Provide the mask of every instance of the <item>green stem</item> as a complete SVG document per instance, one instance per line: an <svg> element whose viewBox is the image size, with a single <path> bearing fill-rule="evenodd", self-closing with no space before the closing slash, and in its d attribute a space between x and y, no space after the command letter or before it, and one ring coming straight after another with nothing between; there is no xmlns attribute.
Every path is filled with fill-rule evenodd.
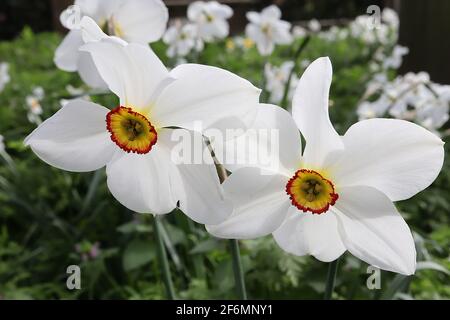
<svg viewBox="0 0 450 320"><path fill-rule="evenodd" d="M324 300L329 300L331 299L334 288L336 276L338 265L339 259L336 259L336 260L330 263L329 266L325 291Z"/></svg>
<svg viewBox="0 0 450 320"><path fill-rule="evenodd" d="M154 215L153 222L154 226L154 230L156 238L158 254L160 265L163 276L163 280L165 285L167 297L168 299L173 300L175 299L174 289L171 277L169 265L165 248L162 236L162 227L160 217Z"/></svg>
<svg viewBox="0 0 450 320"><path fill-rule="evenodd" d="M243 270L240 257L240 253L239 244L238 240L233 239L228 241L230 241L230 242L232 257L233 269L235 281L235 284L238 296L241 300L247 300L247 295L246 290Z"/></svg>
<svg viewBox="0 0 450 320"><path fill-rule="evenodd" d="M289 97L289 91L291 84L293 76L296 71L298 63L298 60L300 56L308 44L310 40L311 39L309 35L305 37L305 38L301 43L294 55L294 65L289 75L288 80L285 87L283 98L281 103L281 107L285 109L286 109L287 105L288 95Z"/></svg>
<svg viewBox="0 0 450 320"><path fill-rule="evenodd" d="M98 188L100 182L103 176L103 170L99 169L94 174L90 182L89 188L85 198L83 202L82 207L80 212L80 216L83 216L87 211L91 205L93 199Z"/></svg>

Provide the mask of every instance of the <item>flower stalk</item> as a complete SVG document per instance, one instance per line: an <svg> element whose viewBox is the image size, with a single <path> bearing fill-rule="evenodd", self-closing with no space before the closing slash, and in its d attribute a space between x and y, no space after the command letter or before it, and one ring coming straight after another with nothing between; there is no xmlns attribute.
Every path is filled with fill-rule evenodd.
<svg viewBox="0 0 450 320"><path fill-rule="evenodd" d="M163 240L162 235L162 231L161 218L155 215L153 219L154 232L155 234L157 245L158 256L163 277L164 284L166 289L167 298L171 300L175 300L175 294L168 261L167 254L165 249Z"/></svg>
<svg viewBox="0 0 450 320"><path fill-rule="evenodd" d="M336 277L339 259L337 259L332 262L329 265L327 276L326 287L325 289L324 300L331 300L332 294L334 290L335 281Z"/></svg>

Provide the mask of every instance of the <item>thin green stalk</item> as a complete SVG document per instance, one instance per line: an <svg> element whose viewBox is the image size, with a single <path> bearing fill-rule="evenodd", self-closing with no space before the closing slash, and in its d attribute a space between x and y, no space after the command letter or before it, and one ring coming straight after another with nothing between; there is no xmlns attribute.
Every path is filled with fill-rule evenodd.
<svg viewBox="0 0 450 320"><path fill-rule="evenodd" d="M309 35L305 37L305 38L300 45L294 55L294 65L289 75L288 80L285 87L283 98L281 103L281 107L285 109L286 109L289 92L293 76L296 71L298 64L299 60L298 62L300 56L308 44L310 40L311 39Z"/></svg>
<svg viewBox="0 0 450 320"><path fill-rule="evenodd" d="M238 240L233 239L229 240L231 249L233 269L234 276L236 289L239 299L243 300L247 300L247 296L245 283L244 274L241 262L239 244Z"/></svg>
<svg viewBox="0 0 450 320"><path fill-rule="evenodd" d="M241 262L240 256L239 243L237 239L229 240L232 259L233 270L235 282L236 289L238 296L241 300L246 300L247 296L245 284L244 274ZM214 159L216 163L216 167L221 184L224 182L228 175L226 169L221 165L217 163L217 159Z"/></svg>
<svg viewBox="0 0 450 320"><path fill-rule="evenodd" d="M82 207L80 212L80 216L83 216L87 211L91 205L93 199L98 188L100 182L103 176L103 170L99 168L94 174L90 182L89 188L85 198L83 202Z"/></svg>
<svg viewBox="0 0 450 320"><path fill-rule="evenodd" d="M166 290L167 298L171 300L175 299L174 287L172 282L170 270L166 252L162 236L162 227L160 217L154 215L153 222L154 230L157 244L157 248L159 261L161 270L163 275L163 279Z"/></svg>
<svg viewBox="0 0 450 320"><path fill-rule="evenodd" d="M330 300L332 296L334 289L335 282L339 259L336 259L336 260L330 263L329 262L329 267L327 277L327 279L325 291L324 300Z"/></svg>

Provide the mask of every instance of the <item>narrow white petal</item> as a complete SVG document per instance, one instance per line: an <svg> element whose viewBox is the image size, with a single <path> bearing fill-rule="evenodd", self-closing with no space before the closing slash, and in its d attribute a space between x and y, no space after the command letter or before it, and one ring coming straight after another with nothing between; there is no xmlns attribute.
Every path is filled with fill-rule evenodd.
<svg viewBox="0 0 450 320"><path fill-rule="evenodd" d="M437 177L442 167L444 158L444 150L443 143L437 136L423 128L407 121L390 119L370 119L358 123L352 126L343 137L345 151L329 161L337 184L341 186L364 185L376 188L384 193L393 201L397 201L407 199L429 186Z"/></svg>
<svg viewBox="0 0 450 320"><path fill-rule="evenodd" d="M109 189L115 198L123 205L131 210L140 213L163 214L169 213L176 208L176 201L171 184L171 176L177 169L170 159L170 153L163 145L156 143L150 152L144 155L131 153L126 153L121 150L117 151L112 161L107 164L107 181Z"/></svg>
<svg viewBox="0 0 450 320"><path fill-rule="evenodd" d="M255 168L242 168L233 173L223 184L227 198L231 200L234 206L233 214L224 222L218 225L211 225L207 226L207 231L217 237L233 239L252 239L270 234L278 228L286 217L290 205L289 198L285 191L285 186L287 182L286 177L275 174L273 175L261 175L259 170Z"/></svg>
<svg viewBox="0 0 450 320"><path fill-rule="evenodd" d="M155 92L163 81L169 76L166 68L152 50L147 46L136 44L125 45L104 39L99 42L85 44L81 50L85 51L90 53L99 72L103 79L108 85L111 91L115 93L121 99L121 105L142 109L149 108Z"/></svg>
<svg viewBox="0 0 450 320"><path fill-rule="evenodd" d="M54 62L58 68L65 71L72 72L77 71L77 65L79 53L79 49L84 43L81 34L81 30L71 30L67 35L62 42L55 51Z"/></svg>
<svg viewBox="0 0 450 320"><path fill-rule="evenodd" d="M76 100L69 103L50 118L45 121L26 138L25 143L30 146L35 153L44 161L51 165L64 170L78 172L83 172L96 170L104 166L111 158L116 148L109 136L106 126L106 116L109 110L99 105L81 100Z"/></svg>
<svg viewBox="0 0 450 320"><path fill-rule="evenodd" d="M92 88L101 89L107 89L108 87L104 80L100 75L98 71L90 54L84 52L80 52L78 62L78 72L81 78L86 84Z"/></svg>
<svg viewBox="0 0 450 320"><path fill-rule="evenodd" d="M171 153L170 154L171 161L176 164L177 171L173 173L171 182L173 186L174 197L179 201L179 207L185 214L198 223L207 224L216 224L225 220L232 213L232 207L230 202L225 199L214 162L210 153L201 134L195 132L182 129L165 129L159 131L158 138L158 142L167 146Z"/></svg>
<svg viewBox="0 0 450 320"><path fill-rule="evenodd" d="M211 127L222 129L241 128L246 128L253 122L256 115L260 91L246 80L230 72L219 68L194 64L184 64L173 69L169 75L176 80L166 87L157 100L154 107L151 111L152 115L161 126L176 126L191 130L202 131ZM248 114L253 114L250 123L245 123L242 119L249 119Z"/></svg>
<svg viewBox="0 0 450 320"><path fill-rule="evenodd" d="M336 213L339 223L339 230L346 248L354 255L365 262L382 269L407 275L414 274L416 263L416 252L413 238L410 229L389 198L378 190L370 187L354 186L339 189L339 198L332 210Z"/></svg>
<svg viewBox="0 0 450 320"><path fill-rule="evenodd" d="M118 36L130 42L142 43L145 44L159 40L163 35L166 28L169 16L167 8L161 0L126 0L122 5L113 15L113 21L119 33L115 35Z"/></svg>
<svg viewBox="0 0 450 320"><path fill-rule="evenodd" d="M338 229L337 219L335 215L332 211L328 211L319 215L307 212L305 213L292 206L289 208L289 216L284 222L279 229L273 233L274 238L280 247L287 252L298 256L311 255L321 261L327 262L334 261L344 253L346 249L341 239Z"/></svg>
<svg viewBox="0 0 450 320"><path fill-rule="evenodd" d="M318 59L311 63L302 76L297 87L293 100L293 116L298 126L306 141L304 156L306 164L320 166L329 152L343 148L343 144L340 137L333 127L330 120L328 110L329 94L332 78L332 66L329 58L325 57Z"/></svg>

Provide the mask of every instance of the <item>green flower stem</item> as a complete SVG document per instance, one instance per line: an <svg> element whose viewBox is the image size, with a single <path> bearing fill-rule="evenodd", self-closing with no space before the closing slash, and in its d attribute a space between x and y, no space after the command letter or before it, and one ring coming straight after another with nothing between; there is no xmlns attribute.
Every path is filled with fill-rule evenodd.
<svg viewBox="0 0 450 320"><path fill-rule="evenodd" d="M289 75L288 80L285 87L283 98L281 103L281 107L285 109L287 108L287 106L289 91L294 73L296 72L299 61L298 61L300 56L308 44L311 38L308 34L305 38L301 43L294 55L294 65Z"/></svg>
<svg viewBox="0 0 450 320"><path fill-rule="evenodd" d="M241 262L240 255L239 243L237 239L229 240L232 259L233 270L235 282L236 289L238 296L241 300L246 300L247 296L245 284L244 274ZM214 156L214 160L216 164L216 168L221 183L223 183L228 176L226 169L222 165L217 163L217 160Z"/></svg>
<svg viewBox="0 0 450 320"><path fill-rule="evenodd" d="M339 259L336 259L336 260L330 263L329 266L325 291L324 300L329 300L331 299L334 288L336 276L338 265Z"/></svg>
<svg viewBox="0 0 450 320"><path fill-rule="evenodd" d="M162 236L162 227L160 217L154 216L153 220L154 230L156 238L158 254L161 270L163 275L163 279L166 290L167 298L171 300L175 299L174 287L172 282L170 270L166 252Z"/></svg>
<svg viewBox="0 0 450 320"><path fill-rule="evenodd" d="M240 255L239 243L237 239L229 240L231 249L233 268L236 289L238 296L241 300L247 300L247 296L245 283L243 270L241 262Z"/></svg>

